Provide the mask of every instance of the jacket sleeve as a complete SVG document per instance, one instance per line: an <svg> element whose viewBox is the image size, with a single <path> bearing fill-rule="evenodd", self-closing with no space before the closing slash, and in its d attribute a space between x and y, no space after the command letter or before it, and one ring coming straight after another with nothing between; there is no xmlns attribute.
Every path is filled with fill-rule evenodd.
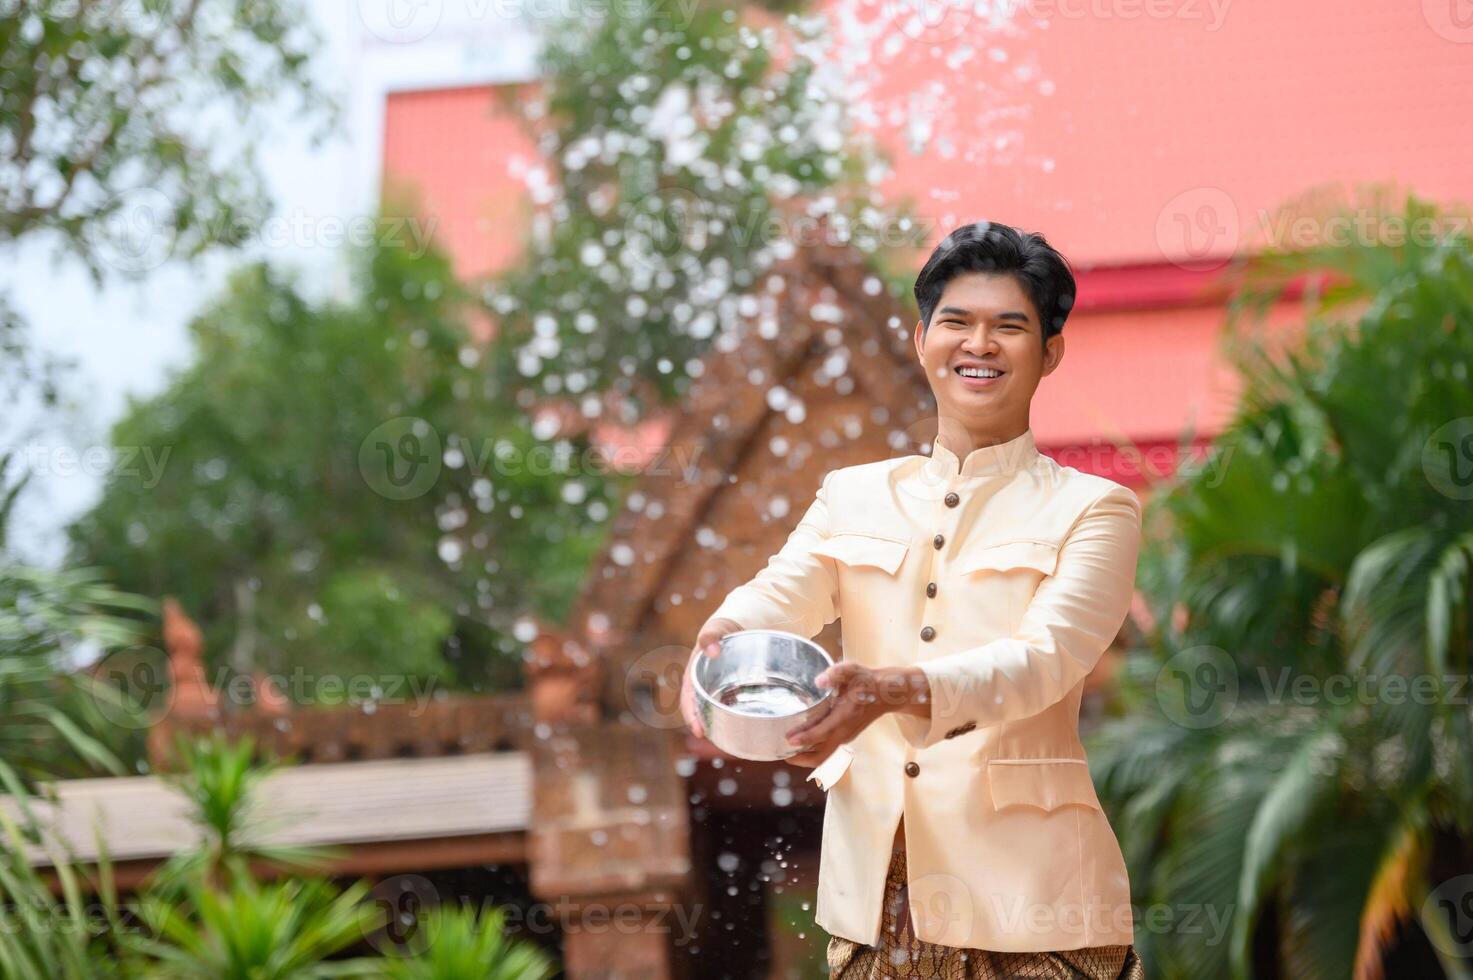
<svg viewBox="0 0 1473 980"><path fill-rule="evenodd" d="M1099 498L1080 517L1060 547L1055 572L1039 584L1015 633L966 650L916 663L930 682L930 719L895 711L894 716L905 739L916 748L926 748L944 739L951 729L973 722L981 728L1035 715L1059 701L1089 674L1118 633L1131 605L1141 534L1141 503L1131 489L1117 485Z"/></svg>
<svg viewBox="0 0 1473 980"><path fill-rule="evenodd" d="M829 537L831 531L827 497L833 470L825 477L813 501L782 547L751 580L731 591L710 618L727 617L746 629L781 629L810 639L838 617L838 582L836 565L832 558L813 553L814 546Z"/></svg>

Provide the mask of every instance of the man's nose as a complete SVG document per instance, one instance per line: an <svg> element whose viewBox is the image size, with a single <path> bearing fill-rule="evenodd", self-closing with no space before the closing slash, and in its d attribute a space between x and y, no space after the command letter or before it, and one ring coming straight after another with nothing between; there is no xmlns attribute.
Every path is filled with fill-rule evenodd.
<svg viewBox="0 0 1473 980"><path fill-rule="evenodd" d="M979 357L989 353L995 353L999 348L994 334L984 325L978 325L962 345L964 351Z"/></svg>

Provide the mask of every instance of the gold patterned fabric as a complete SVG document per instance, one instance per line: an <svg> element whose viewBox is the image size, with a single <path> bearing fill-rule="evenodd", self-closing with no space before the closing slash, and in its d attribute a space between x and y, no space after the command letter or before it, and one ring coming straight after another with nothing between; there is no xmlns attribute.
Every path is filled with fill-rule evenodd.
<svg viewBox="0 0 1473 980"><path fill-rule="evenodd" d="M879 945L871 946L831 935L826 953L831 980L906 980L912 978L943 980L1015 980L1019 978L1042 978L1046 980L1145 980L1144 968L1133 945L1113 945L1052 952L999 952L943 946L917 939L911 931L907 906L905 850L894 849L886 880Z"/></svg>

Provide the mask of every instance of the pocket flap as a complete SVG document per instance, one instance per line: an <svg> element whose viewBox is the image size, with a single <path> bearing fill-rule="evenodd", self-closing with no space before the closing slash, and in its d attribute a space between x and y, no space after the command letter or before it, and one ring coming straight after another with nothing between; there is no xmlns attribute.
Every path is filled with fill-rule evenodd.
<svg viewBox="0 0 1473 980"><path fill-rule="evenodd" d="M995 759L988 762L989 783L995 809L1018 804L1028 805L1050 810L1070 803L1101 809L1087 764L1083 759Z"/></svg>
<svg viewBox="0 0 1473 980"><path fill-rule="evenodd" d="M1057 566L1058 544L1038 539L1015 539L972 549L958 559L959 572L967 573L984 569L1006 570L1018 567L1034 568L1046 575L1053 574Z"/></svg>
<svg viewBox="0 0 1473 980"><path fill-rule="evenodd" d="M857 531L838 531L817 543L812 550L815 554L826 555L842 563L853 566L867 565L877 567L892 575L897 571L910 545L905 541Z"/></svg>
<svg viewBox="0 0 1473 980"><path fill-rule="evenodd" d="M811 780L816 782L820 789L827 791L847 770L852 761L853 750L847 743L840 746L827 758L812 770L805 780Z"/></svg>

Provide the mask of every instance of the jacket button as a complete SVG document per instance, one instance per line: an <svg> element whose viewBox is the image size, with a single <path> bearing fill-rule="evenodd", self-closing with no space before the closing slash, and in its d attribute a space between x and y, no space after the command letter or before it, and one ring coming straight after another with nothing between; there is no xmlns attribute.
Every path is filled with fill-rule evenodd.
<svg viewBox="0 0 1473 980"><path fill-rule="evenodd" d="M959 503L959 495L953 491L946 494L944 501L947 507L956 507Z"/></svg>
<svg viewBox="0 0 1473 980"><path fill-rule="evenodd" d="M933 540L934 548L939 549L944 545L944 539L943 535L938 533Z"/></svg>
<svg viewBox="0 0 1473 980"><path fill-rule="evenodd" d="M906 762L905 771L908 776L913 777L917 776L920 770L919 766L915 761Z"/></svg>
<svg viewBox="0 0 1473 980"><path fill-rule="evenodd" d="M927 583L926 590L926 595L929 597L935 597L937 590L937 585L935 582Z"/></svg>
<svg viewBox="0 0 1473 980"><path fill-rule="evenodd" d="M935 635L935 629L930 626L925 626L920 633L920 637L925 641L929 641L933 639Z"/></svg>

